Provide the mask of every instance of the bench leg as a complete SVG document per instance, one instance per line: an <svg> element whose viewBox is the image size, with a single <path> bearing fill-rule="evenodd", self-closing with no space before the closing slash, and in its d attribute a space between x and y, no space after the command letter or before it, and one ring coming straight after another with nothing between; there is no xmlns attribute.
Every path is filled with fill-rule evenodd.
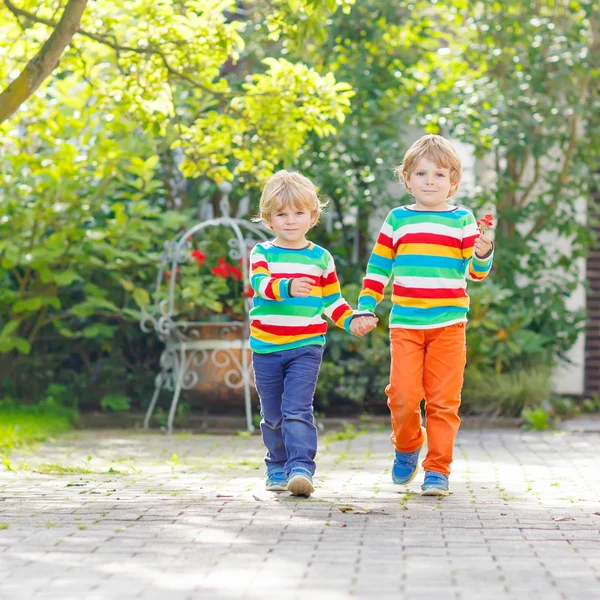
<svg viewBox="0 0 600 600"><path fill-rule="evenodd" d="M248 433L253 433L255 429L252 420L251 393L250 395L250 376L248 360L248 354L242 343L242 366L244 386L244 395L247 427Z"/></svg>
<svg viewBox="0 0 600 600"><path fill-rule="evenodd" d="M167 432L169 435L172 433L174 420L183 382L184 372L186 368L185 357L185 351L182 345L180 355L179 364L175 365L174 377L176 384L172 401L171 406L169 411Z"/></svg>
<svg viewBox="0 0 600 600"><path fill-rule="evenodd" d="M148 429L149 427L150 420L157 402L163 383L163 378L162 373L157 376L155 386L155 390L150 404L147 410L144 421L144 429Z"/></svg>

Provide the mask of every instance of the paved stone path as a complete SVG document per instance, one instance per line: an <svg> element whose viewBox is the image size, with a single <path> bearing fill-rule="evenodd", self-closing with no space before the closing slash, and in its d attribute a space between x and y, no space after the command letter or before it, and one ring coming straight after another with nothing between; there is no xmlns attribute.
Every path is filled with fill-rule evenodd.
<svg viewBox="0 0 600 600"><path fill-rule="evenodd" d="M428 598L443 599L600 599L600 435L596 433L535 433L463 430L458 437L450 497L443 499L417 496L423 473L404 492L390 481L391 446L384 431L335 440L335 434L322 434L315 494L308 500L263 491L262 445L258 437L196 435L84 432L43 445L30 455L12 454L9 470L0 471L0 599L17 599L217 599L314 598L319 600Z"/></svg>

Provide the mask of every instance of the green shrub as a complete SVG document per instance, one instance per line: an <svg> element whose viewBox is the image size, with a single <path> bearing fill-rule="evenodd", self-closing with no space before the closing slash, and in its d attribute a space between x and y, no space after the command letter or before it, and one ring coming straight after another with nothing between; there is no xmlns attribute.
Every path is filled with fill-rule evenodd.
<svg viewBox="0 0 600 600"><path fill-rule="evenodd" d="M128 411L131 407L131 400L127 396L121 395L105 395L100 401L100 405L103 411L112 412L119 412Z"/></svg>
<svg viewBox="0 0 600 600"><path fill-rule="evenodd" d="M550 414L544 409L540 407L534 409L524 408L522 415L526 421L525 424L525 428L537 431L544 431L550 428Z"/></svg>
<svg viewBox="0 0 600 600"><path fill-rule="evenodd" d="M0 455L5 455L17 448L36 442L42 441L51 436L66 432L73 428L77 414L74 410L65 407L50 398L34 405L26 405L18 403L11 399L0 400Z"/></svg>
<svg viewBox="0 0 600 600"><path fill-rule="evenodd" d="M498 374L491 372L482 372L470 366L465 370L465 379L462 394L461 414L472 414L488 416L519 417L525 408L547 406L551 397L551 370L547 367L539 367Z"/></svg>

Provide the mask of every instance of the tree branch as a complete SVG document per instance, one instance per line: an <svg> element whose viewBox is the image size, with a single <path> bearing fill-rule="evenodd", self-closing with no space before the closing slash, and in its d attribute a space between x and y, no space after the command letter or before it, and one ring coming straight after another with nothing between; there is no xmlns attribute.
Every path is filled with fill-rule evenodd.
<svg viewBox="0 0 600 600"><path fill-rule="evenodd" d="M577 115L573 115L571 122L571 128L569 141L560 173L558 177L552 200L547 206L544 212L544 216L537 220L527 235L530 237L539 232L544 226L546 222L548 214L554 213L561 199L560 195L563 187L567 182L569 169L578 139L578 129L579 119Z"/></svg>
<svg viewBox="0 0 600 600"><path fill-rule="evenodd" d="M532 180L517 203L518 206L521 207L525 206L527 200L533 190L537 184L540 178L541 174L541 166L539 157L535 155L534 160L534 174Z"/></svg>
<svg viewBox="0 0 600 600"><path fill-rule="evenodd" d="M171 44L178 45L188 43L184 41L164 41L159 44L145 47L138 47L126 46L119 44L115 41L111 41L107 37L78 28L77 32L81 35L111 48L117 52L132 52L145 55L155 55L159 57L170 75L186 82L195 87L215 96L223 96L227 94L212 90L189 76L177 70L170 65L167 58L163 52L155 46L160 45ZM56 23L51 20L43 18L24 10L16 8L10 0L4 0L5 4L14 15L24 17L32 21L52 27L57 27ZM70 0L70 4L76 0Z"/></svg>
<svg viewBox="0 0 600 600"><path fill-rule="evenodd" d="M37 54L29 62L20 74L0 95L0 124L6 120L33 94L56 67L62 54L71 41L72 37L79 28L81 17L87 5L87 0L69 0L59 21L55 26L54 30ZM29 16L14 6L10 0L4 0L6 7L17 16Z"/></svg>

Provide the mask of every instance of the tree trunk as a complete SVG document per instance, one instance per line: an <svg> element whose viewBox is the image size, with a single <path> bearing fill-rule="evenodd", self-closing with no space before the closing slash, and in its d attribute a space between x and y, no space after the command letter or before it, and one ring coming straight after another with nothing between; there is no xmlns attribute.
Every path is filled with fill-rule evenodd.
<svg viewBox="0 0 600 600"><path fill-rule="evenodd" d="M0 95L0 124L8 119L39 87L42 83L58 65L60 57L75 33L79 28L81 17L87 5L87 0L69 0L61 18L53 32L35 57L31 60L20 74ZM5 0L6 5L16 16L21 12L9 0Z"/></svg>

